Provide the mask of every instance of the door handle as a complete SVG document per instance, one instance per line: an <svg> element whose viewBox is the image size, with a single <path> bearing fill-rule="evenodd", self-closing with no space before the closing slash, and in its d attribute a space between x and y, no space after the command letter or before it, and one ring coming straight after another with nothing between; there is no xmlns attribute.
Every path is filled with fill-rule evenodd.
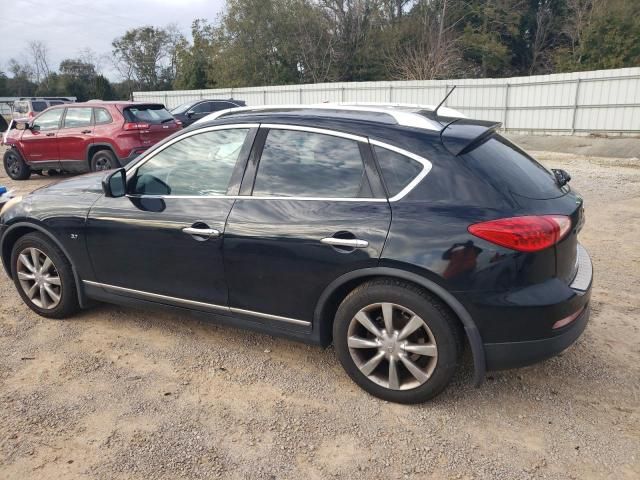
<svg viewBox="0 0 640 480"><path fill-rule="evenodd" d="M220 231L215 229L207 228L186 227L182 229L183 233L194 236L199 237L203 239L218 238L220 235Z"/></svg>
<svg viewBox="0 0 640 480"><path fill-rule="evenodd" d="M92 132L91 130L84 130L80 132L83 134L88 134Z"/></svg>
<svg viewBox="0 0 640 480"><path fill-rule="evenodd" d="M47 137L51 137L55 136L55 133L47 133L46 135Z"/></svg>
<svg viewBox="0 0 640 480"><path fill-rule="evenodd" d="M359 239L347 239L332 237L327 237L322 239L321 238L321 243L333 246L353 248L367 248L369 244L368 241Z"/></svg>

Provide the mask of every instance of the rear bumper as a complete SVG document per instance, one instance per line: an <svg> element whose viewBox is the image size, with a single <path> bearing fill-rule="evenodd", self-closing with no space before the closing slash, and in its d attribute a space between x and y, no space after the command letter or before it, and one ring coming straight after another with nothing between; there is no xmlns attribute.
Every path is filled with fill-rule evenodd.
<svg viewBox="0 0 640 480"><path fill-rule="evenodd" d="M564 329L563 333L550 338L530 341L503 343L484 344L486 364L487 370L498 370L522 367L533 364L557 355L574 343L580 336L586 327L590 316L590 307L588 303L581 315Z"/></svg>
<svg viewBox="0 0 640 480"><path fill-rule="evenodd" d="M563 288L561 295L567 295L565 300L544 307L536 312L541 318L537 324L543 325L546 332L542 338L526 339L510 342L484 343L486 370L497 370L522 367L547 359L558 354L570 346L580 337L587 325L590 315L590 298L593 275L592 262L587 252L582 246L578 244L577 268L575 276L568 288ZM566 325L553 330L553 323L564 317L568 317L571 312L577 312L582 310L579 316Z"/></svg>

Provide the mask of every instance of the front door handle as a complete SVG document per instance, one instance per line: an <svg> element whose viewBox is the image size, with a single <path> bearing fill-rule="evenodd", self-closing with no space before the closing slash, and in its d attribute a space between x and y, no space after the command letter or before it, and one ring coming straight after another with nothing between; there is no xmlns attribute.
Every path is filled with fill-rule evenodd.
<svg viewBox="0 0 640 480"><path fill-rule="evenodd" d="M322 239L321 238L321 243L333 246L353 248L367 248L369 244L368 241L359 239L347 239L332 237L327 237Z"/></svg>
<svg viewBox="0 0 640 480"><path fill-rule="evenodd" d="M55 133L47 133L46 135L47 137L51 137L55 136Z"/></svg>
<svg viewBox="0 0 640 480"><path fill-rule="evenodd" d="M199 237L198 240L204 240L212 238L216 238L220 237L220 231L215 229L207 228L186 227L182 229L183 233L191 235L195 237Z"/></svg>
<svg viewBox="0 0 640 480"><path fill-rule="evenodd" d="M93 131L89 130L84 130L80 132L83 134L89 134Z"/></svg>

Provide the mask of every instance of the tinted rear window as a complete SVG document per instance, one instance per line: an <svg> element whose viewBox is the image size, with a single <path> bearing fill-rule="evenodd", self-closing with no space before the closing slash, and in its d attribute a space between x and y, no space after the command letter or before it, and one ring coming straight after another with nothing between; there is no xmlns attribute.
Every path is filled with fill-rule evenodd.
<svg viewBox="0 0 640 480"><path fill-rule="evenodd" d="M38 112L44 111L48 106L47 102L43 101L33 101L32 103L32 107L33 111Z"/></svg>
<svg viewBox="0 0 640 480"><path fill-rule="evenodd" d="M557 184L554 175L530 156L507 140L499 135L493 135L469 152L461 156L467 165L479 173L482 178L500 191L507 191L525 197L537 199L545 199L558 197L564 193Z"/></svg>
<svg viewBox="0 0 640 480"><path fill-rule="evenodd" d="M142 106L135 106L129 107L124 110L125 116L129 122L142 122L152 124L158 124L165 123L174 118L162 105L144 105Z"/></svg>

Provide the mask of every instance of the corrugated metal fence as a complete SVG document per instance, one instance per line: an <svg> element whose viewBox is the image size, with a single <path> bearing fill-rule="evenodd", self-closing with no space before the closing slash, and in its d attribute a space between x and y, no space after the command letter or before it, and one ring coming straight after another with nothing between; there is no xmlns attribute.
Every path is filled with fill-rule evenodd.
<svg viewBox="0 0 640 480"><path fill-rule="evenodd" d="M206 98L234 98L243 100L249 105L282 104L305 104L327 102L383 102L437 105L451 86L456 85L457 89L446 102L446 106L456 109L473 118L501 121L505 129L512 132L558 134L578 134L601 133L621 135L640 135L640 68L631 68L500 79L477 79L333 83L203 90L140 92L134 92L134 100L160 102L171 108L188 101Z"/></svg>

